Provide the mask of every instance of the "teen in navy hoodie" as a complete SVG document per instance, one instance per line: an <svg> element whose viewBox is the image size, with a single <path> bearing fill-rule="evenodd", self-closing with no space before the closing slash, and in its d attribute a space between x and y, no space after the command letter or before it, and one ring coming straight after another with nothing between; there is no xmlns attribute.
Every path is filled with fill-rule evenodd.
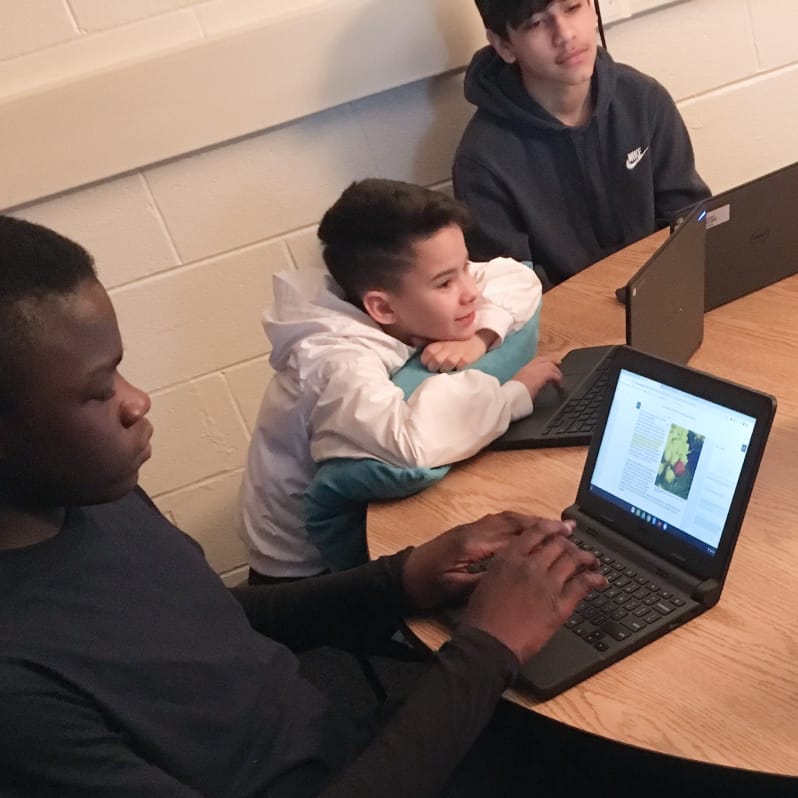
<svg viewBox="0 0 798 798"><path fill-rule="evenodd" d="M480 259L501 255L533 261L544 282L559 283L598 260L668 224L676 212L711 195L696 171L689 134L671 96L656 80L628 66L615 63L608 53L597 46L595 28L597 19L593 0L477 0L490 44L476 53L465 77L465 97L478 108L465 131L455 157L453 173L455 194L469 205L479 228L469 241L470 255Z"/></svg>

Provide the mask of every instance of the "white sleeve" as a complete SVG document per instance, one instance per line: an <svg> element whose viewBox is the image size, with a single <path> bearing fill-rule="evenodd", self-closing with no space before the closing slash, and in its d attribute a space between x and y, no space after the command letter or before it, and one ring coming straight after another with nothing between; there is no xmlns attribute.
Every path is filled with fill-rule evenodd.
<svg viewBox="0 0 798 798"><path fill-rule="evenodd" d="M471 270L482 292L483 302L477 313L477 329L489 329L499 337L492 347L499 346L508 333L516 331L530 320L541 304L542 296L542 287L539 279L532 268L510 258L497 258L487 262L471 264Z"/></svg>
<svg viewBox="0 0 798 798"><path fill-rule="evenodd" d="M383 363L377 357L365 359L361 356L356 362L327 364L324 380L309 418L311 453L316 462L335 457L374 458L402 467L434 467L452 463L473 455L505 431L511 421L532 413L532 401L523 385L512 381L502 386L497 379L475 369L449 374L432 375L405 401L402 390L389 380Z"/></svg>

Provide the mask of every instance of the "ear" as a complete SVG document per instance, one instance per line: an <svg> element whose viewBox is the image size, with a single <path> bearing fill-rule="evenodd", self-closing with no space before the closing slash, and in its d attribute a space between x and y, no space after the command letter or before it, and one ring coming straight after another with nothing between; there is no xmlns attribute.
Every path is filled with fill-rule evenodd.
<svg viewBox="0 0 798 798"><path fill-rule="evenodd" d="M393 306L390 294L386 291L381 289L374 289L366 292L362 299L363 306L367 313L379 324L383 326L389 325L396 322L396 313Z"/></svg>
<svg viewBox="0 0 798 798"><path fill-rule="evenodd" d="M491 30L486 29L487 40L496 52L506 63L511 64L516 62L516 57L514 49L508 40Z"/></svg>

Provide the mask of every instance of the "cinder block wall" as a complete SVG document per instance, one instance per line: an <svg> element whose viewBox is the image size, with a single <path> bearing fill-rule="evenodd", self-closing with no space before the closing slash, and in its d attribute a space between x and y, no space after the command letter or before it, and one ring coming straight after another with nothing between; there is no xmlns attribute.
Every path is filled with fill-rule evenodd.
<svg viewBox="0 0 798 798"><path fill-rule="evenodd" d="M454 73L403 86L219 146L6 211L51 227L83 243L95 256L101 278L112 294L126 345L125 375L152 392L155 454L142 473L142 482L165 513L202 543L212 565L232 582L240 577L244 554L237 537L236 497L248 439L269 374L267 345L260 326L260 314L271 298L271 274L282 269L321 266L314 230L322 212L351 180L374 175L447 186L452 152L471 110L461 97L462 74ZM607 41L614 56L658 77L677 99L693 136L699 169L717 192L798 159L798 147L793 132L798 122L798 47L792 33L798 26L798 6L789 0L690 0L610 27ZM71 38L98 30L123 36L132 24L151 26L154 39L188 24L195 7L223 11L224 1L152 0L141 4L118 0L11 0L0 7L0 75L21 75ZM262 80L280 80L280 75L263 75Z"/></svg>

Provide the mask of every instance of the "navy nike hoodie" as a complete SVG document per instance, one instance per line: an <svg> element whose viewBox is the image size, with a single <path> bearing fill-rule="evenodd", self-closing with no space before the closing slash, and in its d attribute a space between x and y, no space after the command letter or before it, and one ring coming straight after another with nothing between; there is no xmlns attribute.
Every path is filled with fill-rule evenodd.
<svg viewBox="0 0 798 798"><path fill-rule="evenodd" d="M556 285L596 261L668 224L676 212L709 196L711 192L696 171L693 150L686 127L670 95L656 80L626 65L616 64L606 51L599 47L592 83L593 113L585 126L566 127L529 96L522 83L518 66L506 64L490 46L477 51L465 75L465 97L478 108L465 130L455 157L453 172L455 194L471 208L477 227L468 240L471 257L478 261L501 255L532 261Z"/></svg>

